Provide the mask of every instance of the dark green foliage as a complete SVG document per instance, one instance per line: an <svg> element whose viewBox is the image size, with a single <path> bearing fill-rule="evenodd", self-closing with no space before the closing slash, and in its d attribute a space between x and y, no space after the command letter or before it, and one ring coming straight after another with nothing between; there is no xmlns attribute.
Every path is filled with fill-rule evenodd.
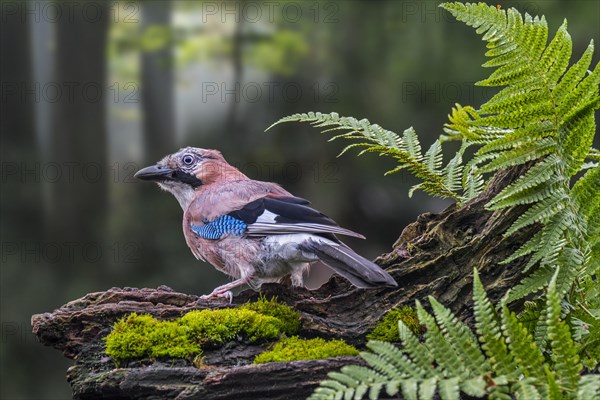
<svg viewBox="0 0 600 400"><path fill-rule="evenodd" d="M367 334L367 339L391 342L395 342L399 341L398 330L399 321L402 321L405 326L413 333L418 336L420 333L421 326L419 322L417 314L413 308L408 306L406 306L399 308L395 308L389 311L378 324L371 333Z"/></svg>
<svg viewBox="0 0 600 400"><path fill-rule="evenodd" d="M579 355L584 365L591 370L598 367L598 363L600 359L600 285L597 277L588 277L583 281L579 290L575 295L576 299L576 307L569 315L573 339L575 340L579 347Z"/></svg>
<svg viewBox="0 0 600 400"><path fill-rule="evenodd" d="M314 127L326 128L323 132L342 131L329 141L341 138L352 140L366 140L366 142L354 143L344 148L340 155L353 148L364 148L360 153L374 152L395 158L399 162L399 166L387 172L389 174L407 169L424 182L414 186L409 193L410 196L415 190L420 189L434 196L453 199L460 203L466 199L461 194L461 177L463 172L462 155L466 147L461 148L457 155L442 169L442 148L440 142L436 141L423 156L417 134L412 127L404 131L402 136L371 123L367 119L358 120L352 117L341 117L336 113L326 114L309 112L305 114L296 114L281 119L267 129L281 123L297 121L311 123ZM477 193L481 188L480 182L469 181L464 187L465 193Z"/></svg>
<svg viewBox="0 0 600 400"><path fill-rule="evenodd" d="M562 272L558 279L559 293L566 293L580 276L592 275L597 268L588 258L598 238L592 210L596 210L600 201L600 168L595 164L583 164L593 152L591 146L595 132L594 111L600 107L598 88L600 81L600 69L597 65L588 73L594 47L592 41L579 61L569 68L572 44L564 22L551 42L547 45L548 28L544 17L521 16L516 9L501 10L484 4L447 3L442 5L458 19L477 29L487 43L489 61L483 66L497 68L489 78L477 83L486 86L506 86L469 118L460 134L463 140L475 140L482 145L469 165L482 174L530 162L536 162L521 178L498 194L488 205L488 209L494 210L521 205L531 205L506 232L508 236L527 226L537 223L543 225L537 234L504 262L530 255L525 271L532 271L529 277L511 291L509 300L516 300L544 287L559 266ZM571 188L570 184L574 175L587 167L593 167Z"/></svg>
<svg viewBox="0 0 600 400"><path fill-rule="evenodd" d="M423 343L400 321L400 338L404 347L400 350L388 342L370 341L367 345L371 352L361 352L361 357L368 363L368 367L356 366L346 366L339 372L329 373L329 379L321 383L310 398L314 400L349 398L360 400L366 396L371 399L377 399L384 390L389 396L395 396L400 392L405 399L433 399L436 392L444 400L459 399L461 391L469 396L476 397L533 399L576 399L585 400L600 397L600 375L581 375L582 366L577 355L577 349L571 337L568 324L561 318L560 296L556 284L558 271L551 280L542 314L547 327L548 341L544 348L538 347L529 331L504 304L499 315L491 305L476 270L474 273L475 324L477 336L448 310L434 299L429 298L434 315L427 313L418 301L417 308L419 319L426 328ZM544 351L551 355L549 359L544 357Z"/></svg>
<svg viewBox="0 0 600 400"><path fill-rule="evenodd" d="M541 225L536 235L506 259L505 264L523 257L529 257L523 271L529 275L510 292L510 302L544 289L559 266L558 291L563 297L586 276L592 276L600 271L600 180L599 151L591 148L596 128L594 113L600 106L600 64L591 65L594 46L591 42L580 59L570 66L572 45L565 21L548 44L548 27L544 17L523 16L514 8L504 9L483 3L455 3L440 5L456 18L475 28L487 44L485 68L495 68L489 77L476 84L483 86L499 86L504 88L478 109L456 104L444 129L444 134L423 155L416 132L410 127L401 136L370 122L336 114L309 113L292 115L281 119L274 124L296 121L307 122L327 132L339 133L330 140L341 138L355 141L341 152L356 148L396 158L398 166L389 173L406 169L423 181L412 188L409 193L421 189L432 195L454 199L460 205L478 195L497 171L525 164L531 166L517 181L505 188L488 203L488 209L497 210L524 205L529 207L504 234L509 236L533 224ZM462 141L462 147L446 165L442 167L441 143L448 140ZM476 150L472 159L463 165L463 156L468 147ZM580 171L586 169L587 173L572 186Z"/></svg>
<svg viewBox="0 0 600 400"><path fill-rule="evenodd" d="M254 364L260 364L270 362L279 362L327 358L343 356L355 356L359 354L357 349L341 340L333 340L327 341L321 338L317 338L308 340L302 339L294 335L293 337L285 338L276 343L271 350L262 353L255 358Z"/></svg>
<svg viewBox="0 0 600 400"><path fill-rule="evenodd" d="M594 113L600 106L600 66L591 66L593 41L578 61L570 67L572 44L565 21L549 44L545 17L523 16L513 8L507 10L485 4L446 3L441 5L459 20L475 28L487 44L489 61L483 65L496 70L477 85L503 87L495 96L478 109L456 105L439 141L422 157L415 133L410 129L401 137L367 121L318 113L296 114L276 122L306 121L316 126L344 132L336 137L362 141L344 148L360 147L396 158L400 164L393 172L406 168L424 181L412 189L420 188L433 195L454 198L459 204L476 196L490 181L492 174L511 167L527 165L526 172L492 199L487 206L490 211L519 206L529 206L505 233L506 237L534 224L540 227L535 235L506 259L504 264L527 256L523 272L528 274L503 300L499 313L490 302L476 273L473 290L477 337L436 300L430 299L433 317L417 302L418 320L427 327L423 344L400 322L401 351L388 343L371 341L368 345L372 352L360 353L370 367L349 366L330 376L313 394L312 399L377 398L383 390L392 397L400 393L407 399L431 399L437 391L442 399L458 399L461 391L470 396L498 399L588 399L600 397L600 375L581 375L597 367L600 318L600 290L597 279L600 268L600 153L591 147L596 129ZM447 140L462 141L461 149L442 171L438 145ZM506 303L537 293L541 294L519 317L508 309ZM477 148L472 159L462 166L462 156L469 145Z"/></svg>

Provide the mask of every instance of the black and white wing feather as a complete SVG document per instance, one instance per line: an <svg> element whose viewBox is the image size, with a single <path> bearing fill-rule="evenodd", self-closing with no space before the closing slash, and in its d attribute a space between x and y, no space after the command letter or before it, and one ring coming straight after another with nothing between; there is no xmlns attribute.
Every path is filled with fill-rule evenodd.
<svg viewBox="0 0 600 400"><path fill-rule="evenodd" d="M332 219L308 206L309 201L296 197L264 197L246 204L243 208L229 213L228 215L244 222L247 226L245 236L264 236L276 234L310 233L337 234L356 237L364 239L364 236L350 230L341 227Z"/></svg>

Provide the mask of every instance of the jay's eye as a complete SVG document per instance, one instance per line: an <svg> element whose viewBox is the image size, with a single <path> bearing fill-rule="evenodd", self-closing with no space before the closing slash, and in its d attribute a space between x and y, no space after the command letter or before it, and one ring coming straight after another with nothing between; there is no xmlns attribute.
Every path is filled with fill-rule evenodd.
<svg viewBox="0 0 600 400"><path fill-rule="evenodd" d="M193 158L195 157L189 154L187 154L182 157L182 161L185 165L189 166L193 164L195 159Z"/></svg>

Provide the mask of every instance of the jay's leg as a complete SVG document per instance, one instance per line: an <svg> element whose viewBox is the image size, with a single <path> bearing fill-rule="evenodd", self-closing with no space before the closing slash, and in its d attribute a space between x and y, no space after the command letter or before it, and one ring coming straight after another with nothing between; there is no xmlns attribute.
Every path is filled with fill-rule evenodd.
<svg viewBox="0 0 600 400"><path fill-rule="evenodd" d="M223 297L229 299L230 303L232 302L233 296L231 289L250 283L252 279L252 276L247 276L249 277L241 278L229 283L218 287L213 290L210 294L201 296L200 299L208 299L216 297Z"/></svg>

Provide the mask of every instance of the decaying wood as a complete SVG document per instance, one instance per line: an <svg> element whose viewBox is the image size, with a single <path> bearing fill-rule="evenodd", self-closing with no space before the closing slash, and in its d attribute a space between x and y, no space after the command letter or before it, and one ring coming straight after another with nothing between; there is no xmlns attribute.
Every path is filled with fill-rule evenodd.
<svg viewBox="0 0 600 400"><path fill-rule="evenodd" d="M286 399L305 398L328 372L347 364L361 362L357 357L251 365L252 359L265 348L245 343L232 343L218 350L209 350L204 353L206 367L197 368L187 361L132 362L118 367L104 352L103 340L117 319L131 312L150 314L162 319L175 318L190 310L233 307L258 297L256 292L246 291L235 298L232 305L220 300L200 300L197 296L178 293L164 286L156 289L113 288L104 292L89 294L50 313L32 316L33 331L43 345L54 346L76 362L67 375L75 397L81 399L121 398L191 399ZM358 346L364 345L366 335L390 308L400 305L413 305L416 299L423 300L432 295L466 320L470 320L472 269L477 266L491 299L498 299L521 278L519 260L507 265L498 265L499 261L511 254L532 234L534 227L505 239L502 235L523 210L514 209L491 212L485 210L484 205L500 190L515 179L523 171L517 168L498 174L480 196L460 208L452 206L439 214L424 214L404 229L392 251L378 258L375 262L387 269L400 285L394 289L361 290L354 288L341 278L335 278L316 291L296 289L274 284L264 285L260 292L269 296L274 295L300 312L302 321L301 337L341 338Z"/></svg>

